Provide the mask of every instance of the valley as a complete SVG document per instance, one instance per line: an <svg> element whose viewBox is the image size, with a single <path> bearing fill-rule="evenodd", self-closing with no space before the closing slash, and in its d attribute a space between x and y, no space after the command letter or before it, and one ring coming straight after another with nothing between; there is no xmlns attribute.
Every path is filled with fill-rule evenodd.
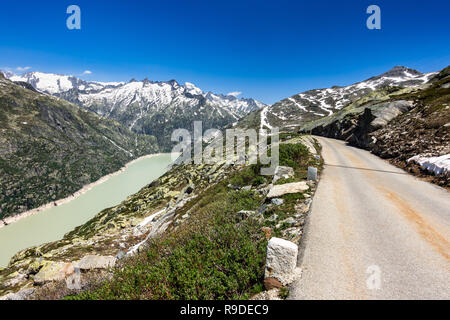
<svg viewBox="0 0 450 320"><path fill-rule="evenodd" d="M12 240L15 244L0 260L5 267L0 269L0 294L9 299L264 299L345 298L424 298L437 296L432 290L417 293L424 283L432 283L445 294L448 289L443 283L447 273L439 271L447 262L447 191L449 179L445 155L449 155L449 68L426 74L403 67L396 67L387 72L350 86L306 91L269 106L251 100L204 92L190 83L139 81L112 83L84 82L73 77L30 72L18 78L10 74L0 82L0 89L15 90L14 94L3 99L8 107L4 123L14 128L6 133L12 135L21 125L32 123L35 118L16 117L17 97L25 97L21 104L42 99L47 103L56 103L55 110L72 110L47 131L52 138L61 136L58 123L65 121L62 131L71 137L67 124L73 123L72 112L96 120L106 132L117 130L121 135L104 135L97 150L107 153L111 147L115 153L102 156L104 160L116 159L116 154L129 160L140 157L146 146L147 154L168 150L174 144L167 139L174 128L193 129L194 120L203 120L203 129L281 129L279 147L280 162L272 176L261 175L262 164L216 162L212 164L176 163L166 172L169 155L154 156L148 175L137 163L69 203L51 208L0 229L0 241ZM280 239L300 246L298 269L283 280L268 276L268 242L272 239ZM382 269L399 274L398 281L391 279L382 292L375 294L365 289L366 268L374 265L371 256L382 262ZM412 238L421 254L434 263L427 267L403 245L390 246L386 255L376 254L395 237ZM443 168L434 166L432 171L415 163L416 156L426 159L443 158ZM391 166L376 156L444 188L418 181L400 169ZM53 227L55 231L39 238L28 230ZM399 265L394 258L400 255L411 262L408 270ZM335 263L331 269L323 261L323 255ZM387 229L391 239L380 239ZM311 166L319 176L311 179ZM44 190L52 190L52 184L48 182ZM35 152L40 149L33 145L28 150ZM361 209L371 203L372 210ZM420 278L408 277L408 271ZM399 294L411 289L413 294ZM74 152L75 160L83 155ZM37 110L46 109L38 103ZM28 175L19 172L15 177ZM76 281L77 287L67 284ZM414 211L406 203L414 204ZM6 136L5 141L16 141ZM91 142L98 138L88 136Z"/></svg>
<svg viewBox="0 0 450 320"><path fill-rule="evenodd" d="M172 162L170 153L141 158L128 165L122 170L91 186L76 197L66 199L56 206L51 203L43 208L15 221L10 221L8 225L0 229L0 243L9 245L2 247L0 255L0 267L6 267L12 256L23 249L62 239L64 235L93 218L97 213L107 208L117 205L131 195L137 192L143 187L166 172Z"/></svg>
<svg viewBox="0 0 450 320"><path fill-rule="evenodd" d="M28 84L14 83L6 79L0 73L0 181L1 185L0 196L0 219L13 216L72 195L84 186L120 169L127 163L141 156L159 152L155 137L135 134L113 120L102 119L93 113L82 110L78 107L63 100L36 92Z"/></svg>

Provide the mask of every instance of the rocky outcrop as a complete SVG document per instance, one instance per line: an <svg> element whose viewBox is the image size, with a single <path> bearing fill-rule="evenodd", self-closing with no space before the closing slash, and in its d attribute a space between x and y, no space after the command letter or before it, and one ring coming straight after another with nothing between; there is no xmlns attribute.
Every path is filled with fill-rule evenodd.
<svg viewBox="0 0 450 320"><path fill-rule="evenodd" d="M421 158L432 158L441 157L450 154L450 89L442 86L450 82L449 67L438 75L431 86L419 92L411 93L406 96L409 100L414 100L414 108L400 116L394 118L384 127L369 134L373 142L370 146L370 150L375 154L408 171L438 185L449 188L450 184L449 176L439 171L429 172L426 167L421 168L420 164L407 160Z"/></svg>
<svg viewBox="0 0 450 320"><path fill-rule="evenodd" d="M72 263L56 262L47 262L39 271L34 278L34 283L37 285L41 285L49 282L66 280L64 279L74 273L74 266Z"/></svg>
<svg viewBox="0 0 450 320"><path fill-rule="evenodd" d="M272 187L267 195L267 198L277 198L284 195L289 194L291 194L303 192L309 189L309 187L306 182L302 181L304 182L286 183L288 184L276 185L272 186Z"/></svg>
<svg viewBox="0 0 450 320"><path fill-rule="evenodd" d="M277 166L275 170L275 175L274 175L272 183L276 183L278 180L283 179L288 179L293 177L294 176L294 172L293 168L284 166Z"/></svg>
<svg viewBox="0 0 450 320"><path fill-rule="evenodd" d="M352 115L348 116L341 120L338 120L326 125L320 125L312 129L311 133L315 135L344 140L350 142L355 145L360 146L367 145L369 142L368 135L371 130L370 124L375 118L370 109L365 108L363 114L356 116Z"/></svg>
<svg viewBox="0 0 450 320"><path fill-rule="evenodd" d="M11 293L6 295L2 297L0 297L0 300L16 300L14 301L24 300L28 299L35 291L35 289L33 288L27 288L29 289L24 289L16 293Z"/></svg>
<svg viewBox="0 0 450 320"><path fill-rule="evenodd" d="M372 105L370 108L366 108L360 113L357 112L346 115L343 119L339 119L325 125L320 125L312 129L312 134L346 141L351 145L362 148L368 149L373 142L370 133L387 125L391 120L412 108L413 104L411 101L399 100L400 101L384 102Z"/></svg>
<svg viewBox="0 0 450 320"><path fill-rule="evenodd" d="M83 271L99 269L106 269L114 267L116 263L117 259L116 257L110 256L89 255L84 257L79 261L75 264L75 268L77 268Z"/></svg>

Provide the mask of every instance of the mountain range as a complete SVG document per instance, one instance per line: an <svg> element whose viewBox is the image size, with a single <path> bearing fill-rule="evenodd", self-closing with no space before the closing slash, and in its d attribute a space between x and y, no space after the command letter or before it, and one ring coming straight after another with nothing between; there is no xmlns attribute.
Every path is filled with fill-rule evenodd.
<svg viewBox="0 0 450 320"><path fill-rule="evenodd" d="M84 186L118 170L132 160L140 156L158 152L158 146L155 136L136 134L114 120L101 118L95 113L84 110L73 104L58 98L37 92L30 84L23 82L15 83L6 79L0 74L0 218L23 212L66 197L79 190Z"/></svg>
<svg viewBox="0 0 450 320"><path fill-rule="evenodd" d="M73 76L36 72L31 72L21 75L5 72L5 77L12 81L27 83L40 92L55 96L73 103L87 110L92 111L104 118L110 118L118 121L134 132L156 136L159 145L162 150L169 151L172 144L170 140L172 131L179 128L191 129L194 121L202 121L205 129L222 127L237 121L249 113L266 107L266 105L253 99L240 99L233 95L216 94L211 92L205 92L191 83L180 84L174 80L163 82L151 81L147 79L137 81L133 79L128 82L106 82L85 81Z"/></svg>

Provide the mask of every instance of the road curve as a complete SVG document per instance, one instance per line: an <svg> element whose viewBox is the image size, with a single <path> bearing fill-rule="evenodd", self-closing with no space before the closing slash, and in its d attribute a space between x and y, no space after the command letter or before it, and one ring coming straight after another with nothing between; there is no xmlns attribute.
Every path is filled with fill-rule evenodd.
<svg viewBox="0 0 450 320"><path fill-rule="evenodd" d="M315 195L299 254L299 265L303 270L301 279L292 285L289 299L450 299L450 194L446 190L419 180L366 151L348 146L342 141L320 137L316 137L321 144L325 167Z"/></svg>

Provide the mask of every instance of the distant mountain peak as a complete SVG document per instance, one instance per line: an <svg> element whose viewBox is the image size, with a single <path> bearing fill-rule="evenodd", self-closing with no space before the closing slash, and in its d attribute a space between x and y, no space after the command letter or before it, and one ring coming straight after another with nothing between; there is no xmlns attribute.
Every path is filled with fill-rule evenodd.
<svg viewBox="0 0 450 320"><path fill-rule="evenodd" d="M402 66L395 66L390 70L380 75L379 77L393 77L409 76L420 76L423 74L422 73L414 69L409 68Z"/></svg>

